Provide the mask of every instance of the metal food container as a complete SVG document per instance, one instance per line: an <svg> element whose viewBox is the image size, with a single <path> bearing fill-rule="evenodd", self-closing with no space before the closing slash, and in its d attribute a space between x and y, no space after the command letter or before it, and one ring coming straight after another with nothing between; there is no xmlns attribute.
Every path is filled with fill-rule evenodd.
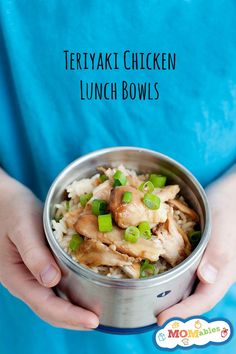
<svg viewBox="0 0 236 354"><path fill-rule="evenodd" d="M211 227L208 203L203 188L191 173L179 163L164 155L154 151L141 148L129 147L116 147L95 151L76 160L64 169L54 181L47 195L44 210L44 227L48 243L62 271L62 279L55 289L58 295L69 300L73 303L95 312L100 317L100 324L98 329L112 333L137 333L152 329L156 324L156 317L160 312L185 298L191 293L196 277L196 270L209 240ZM54 210L54 205L62 201L66 187L75 180L93 176L96 172L96 166L112 167L116 167L121 164L128 168L133 169L139 173L159 173L167 176L169 184L180 184L181 193L189 204L200 215L200 224L202 236L198 245L190 255L180 264L162 274L142 279L117 279L98 274L84 267L73 260L59 245L53 233L51 226Z"/></svg>

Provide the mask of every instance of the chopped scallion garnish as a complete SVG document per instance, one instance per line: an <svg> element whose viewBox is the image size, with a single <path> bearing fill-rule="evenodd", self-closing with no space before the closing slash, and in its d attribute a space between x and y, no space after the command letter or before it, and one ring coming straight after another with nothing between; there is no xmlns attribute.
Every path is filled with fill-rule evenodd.
<svg viewBox="0 0 236 354"><path fill-rule="evenodd" d="M144 221L139 224L138 228L140 232L140 236L146 239L150 239L152 236L152 235L149 223L148 221Z"/></svg>
<svg viewBox="0 0 236 354"><path fill-rule="evenodd" d="M113 226L112 225L112 218L111 214L106 214L104 215L99 215L98 218L98 227L100 232L108 232L112 231Z"/></svg>
<svg viewBox="0 0 236 354"><path fill-rule="evenodd" d="M166 176L154 174L151 174L149 178L149 181L153 184L155 188L161 188L165 186L167 178Z"/></svg>
<svg viewBox="0 0 236 354"><path fill-rule="evenodd" d="M154 265L149 263L149 260L145 259L147 260L145 260L141 262L140 273L140 278L144 278L146 277L155 275L156 271L155 267Z"/></svg>
<svg viewBox="0 0 236 354"><path fill-rule="evenodd" d="M102 183L108 179L108 178L105 174L101 174L99 177L99 178L101 182Z"/></svg>
<svg viewBox="0 0 236 354"><path fill-rule="evenodd" d="M75 252L82 243L84 241L82 236L81 236L78 234L73 234L71 239L69 243L69 246L70 250Z"/></svg>
<svg viewBox="0 0 236 354"><path fill-rule="evenodd" d="M66 206L65 206L67 213L69 211L70 207L70 202L68 199L66 202Z"/></svg>
<svg viewBox="0 0 236 354"><path fill-rule="evenodd" d="M97 216L99 215L106 214L107 210L107 202L104 200L98 199L94 199L92 202L92 213Z"/></svg>
<svg viewBox="0 0 236 354"><path fill-rule="evenodd" d="M160 205L160 199L157 195L149 193L145 193L143 200L144 203L149 209L154 210L159 209Z"/></svg>
<svg viewBox="0 0 236 354"><path fill-rule="evenodd" d="M80 203L82 207L85 207L87 203L91 198L93 195L92 193L86 193L80 196Z"/></svg>
<svg viewBox="0 0 236 354"><path fill-rule="evenodd" d="M191 231L191 233L190 231L188 235L189 239L189 240L193 248L195 248L198 244L201 238L201 231Z"/></svg>
<svg viewBox="0 0 236 354"><path fill-rule="evenodd" d="M117 170L113 176L114 180L114 184L113 185L114 187L118 186L122 186L126 185L127 180L125 175L124 174L124 173L119 170Z"/></svg>
<svg viewBox="0 0 236 354"><path fill-rule="evenodd" d="M139 187L139 190L143 192L147 192L152 193L154 189L154 186L152 182L150 181L145 181L147 182L143 182Z"/></svg>
<svg viewBox="0 0 236 354"><path fill-rule="evenodd" d="M132 192L127 191L125 192L124 193L122 198L122 202L125 203L130 203L132 200Z"/></svg>
<svg viewBox="0 0 236 354"><path fill-rule="evenodd" d="M63 218L63 216L61 213L58 217L57 214L54 218L55 221L58 222Z"/></svg>
<svg viewBox="0 0 236 354"><path fill-rule="evenodd" d="M129 226L125 231L124 235L124 239L129 242L134 243L136 243L138 241L140 234L140 232L138 228L134 226Z"/></svg>

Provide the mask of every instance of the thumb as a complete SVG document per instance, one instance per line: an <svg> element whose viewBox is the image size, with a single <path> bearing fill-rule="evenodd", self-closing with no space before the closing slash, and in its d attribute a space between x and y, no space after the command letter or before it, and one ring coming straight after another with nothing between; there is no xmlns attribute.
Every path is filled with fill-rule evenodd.
<svg viewBox="0 0 236 354"><path fill-rule="evenodd" d="M45 239L41 218L39 215L31 215L14 227L13 232L9 236L11 240L15 245L24 263L41 285L48 287L52 287L56 285L60 280L61 276L61 272L57 264L48 248L46 244Z"/></svg>
<svg viewBox="0 0 236 354"><path fill-rule="evenodd" d="M219 275L220 267L219 260L220 258L222 262L222 260L220 256L219 258L215 251L212 250L211 245L209 245L205 252L203 257L197 270L197 275L199 279L202 283L208 284L212 284L216 282Z"/></svg>

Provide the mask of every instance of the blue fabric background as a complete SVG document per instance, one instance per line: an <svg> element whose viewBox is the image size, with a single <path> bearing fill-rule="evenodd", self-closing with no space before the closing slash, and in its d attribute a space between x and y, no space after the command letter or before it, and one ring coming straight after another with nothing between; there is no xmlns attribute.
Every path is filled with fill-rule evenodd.
<svg viewBox="0 0 236 354"><path fill-rule="evenodd" d="M1 95L0 106L0 164L13 176L27 185L43 200L53 179L69 162L85 153L108 146L127 145L151 148L169 155L188 167L204 186L214 180L236 160L236 29L235 25L236 5L234 1L213 0L127 1L101 1L97 0L77 1L56 0L34 1L25 0L17 1L2 0L0 6L1 11L0 54ZM68 331L54 328L44 323L21 302L13 297L0 286L0 354L40 354L46 351L53 354L82 353L154 353L158 351L152 343L152 332L134 336L119 336L102 334L95 331L89 333ZM177 52L177 66L174 72L133 71L107 71L65 72L63 53L65 49L84 52L103 51L156 51ZM118 80L159 82L160 97L159 101L79 101L78 96L78 84L80 79L87 81L113 81ZM235 306L235 285L220 303L208 314L209 318L224 317L234 322L236 313ZM207 353L234 353L235 338L224 346L211 346L203 350ZM198 349L190 349L194 354Z"/></svg>

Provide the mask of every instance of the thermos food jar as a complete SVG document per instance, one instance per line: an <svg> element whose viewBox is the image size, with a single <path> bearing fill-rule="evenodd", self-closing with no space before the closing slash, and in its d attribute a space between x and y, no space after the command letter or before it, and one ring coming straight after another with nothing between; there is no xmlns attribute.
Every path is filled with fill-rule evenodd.
<svg viewBox="0 0 236 354"><path fill-rule="evenodd" d="M44 210L44 227L48 243L62 271L62 278L56 289L59 296L66 298L75 303L98 314L100 321L99 329L112 333L138 333L149 329L156 325L156 317L158 313L188 296L191 292L196 276L196 270L209 240L210 232L210 221L209 208L204 190L194 176L184 167L172 159L160 153L142 148L128 147L116 147L95 151L76 160L63 170L53 183L47 195ZM180 184L181 193L189 204L195 209L199 216L202 236L198 245L184 261L175 267L159 275L141 279L118 279L101 275L94 272L77 263L61 248L54 236L51 224L54 211L54 205L61 202L66 186L76 180L94 175L98 166L117 166L122 163L127 168L135 170L140 173L156 172L167 176L169 184Z"/></svg>

